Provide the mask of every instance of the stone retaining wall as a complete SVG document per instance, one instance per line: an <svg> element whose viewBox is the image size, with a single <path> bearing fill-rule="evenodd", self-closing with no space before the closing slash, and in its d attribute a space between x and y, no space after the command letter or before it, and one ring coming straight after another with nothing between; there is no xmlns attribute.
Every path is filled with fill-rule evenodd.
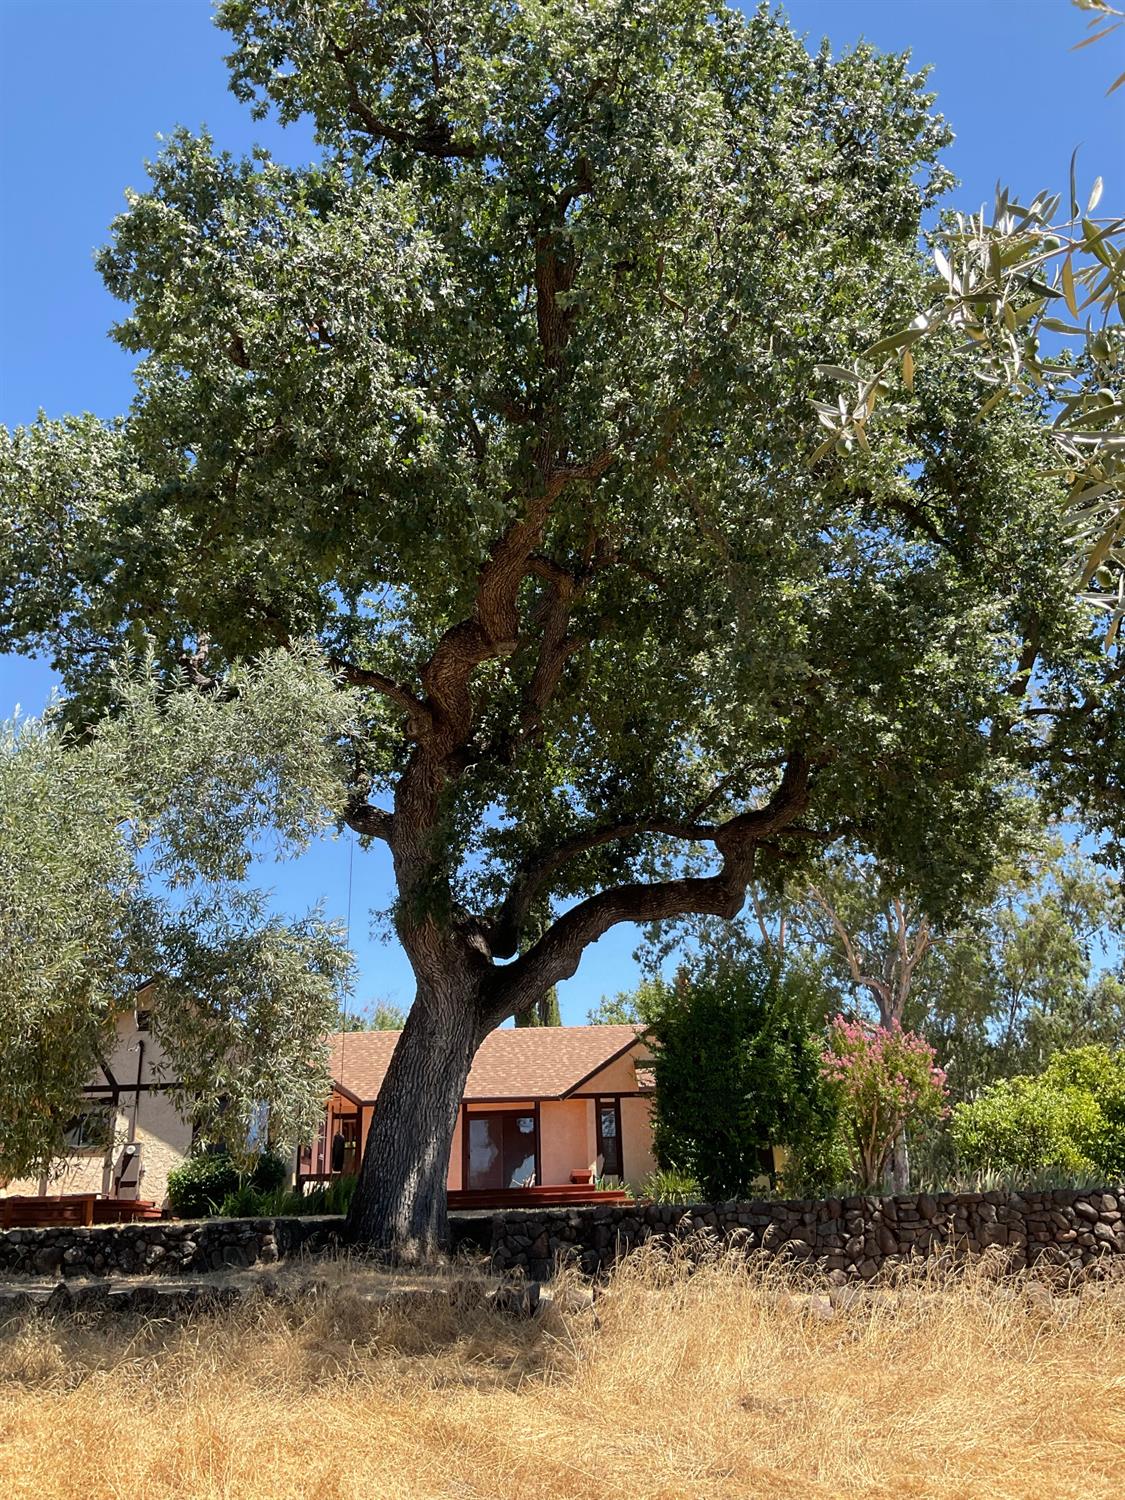
<svg viewBox="0 0 1125 1500"><path fill-rule="evenodd" d="M938 1254L951 1258L1000 1246L1006 1266L1013 1270L1039 1264L1080 1271L1106 1255L1125 1254L1125 1187L1093 1191L1058 1190L1036 1193L991 1192L786 1201L736 1202L691 1207L651 1204L510 1212L492 1218L492 1265L497 1272L520 1270L536 1280L550 1276L558 1262L574 1262L586 1275L598 1275L622 1255L651 1240L668 1245L707 1238L747 1251L763 1252L803 1263L831 1282L869 1281L884 1269Z"/></svg>
<svg viewBox="0 0 1125 1500"><path fill-rule="evenodd" d="M0 1277L102 1277L145 1274L182 1275L270 1264L304 1250L324 1250L338 1241L343 1222L338 1216L244 1220L161 1221L91 1227L16 1228L0 1233Z"/></svg>
<svg viewBox="0 0 1125 1500"><path fill-rule="evenodd" d="M1094 1191L1059 1190L1024 1194L997 1192L730 1203L688 1206L650 1204L526 1210L450 1217L453 1248L488 1253L495 1272L520 1271L537 1281L550 1277L559 1263L570 1262L591 1277L605 1271L621 1256L650 1240L669 1245L703 1239L801 1262L831 1281L871 1280L880 1270L929 1256L957 1256L999 1247L1010 1269L1045 1264L1078 1271L1108 1255L1125 1254L1125 1186ZM168 1274L178 1276L271 1264L304 1251L322 1251L343 1243L343 1219L329 1217L170 1221L84 1228L24 1228L0 1232L0 1278L80 1278Z"/></svg>

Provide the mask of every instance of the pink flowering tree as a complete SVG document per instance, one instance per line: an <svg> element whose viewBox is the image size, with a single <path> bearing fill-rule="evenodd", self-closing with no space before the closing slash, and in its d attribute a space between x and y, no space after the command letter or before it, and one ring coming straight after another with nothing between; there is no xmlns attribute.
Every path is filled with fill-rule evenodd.
<svg viewBox="0 0 1125 1500"><path fill-rule="evenodd" d="M831 1021L821 1061L822 1072L839 1097L842 1126L852 1163L865 1191L882 1182L894 1141L909 1124L926 1117L939 1117L946 1113L946 1074L937 1064L934 1049L920 1036L903 1028L896 1020L886 1027L838 1015Z"/></svg>

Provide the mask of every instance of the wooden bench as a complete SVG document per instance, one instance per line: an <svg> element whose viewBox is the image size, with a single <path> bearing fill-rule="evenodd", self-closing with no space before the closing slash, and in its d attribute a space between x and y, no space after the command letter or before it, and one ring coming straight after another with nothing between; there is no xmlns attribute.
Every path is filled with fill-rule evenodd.
<svg viewBox="0 0 1125 1500"><path fill-rule="evenodd" d="M99 1198L95 1199L93 1219L94 1224L124 1223L143 1221L154 1221L163 1219L163 1211L151 1200L112 1198Z"/></svg>
<svg viewBox="0 0 1125 1500"><path fill-rule="evenodd" d="M66 1225L88 1226L94 1223L95 1194L78 1194L74 1195L5 1197L1 1201L3 1227L50 1227Z"/></svg>
<svg viewBox="0 0 1125 1500"><path fill-rule="evenodd" d="M48 1196L16 1196L0 1198L0 1224L3 1228L32 1227L83 1226L158 1220L162 1218L162 1212L152 1200L105 1198L92 1193Z"/></svg>

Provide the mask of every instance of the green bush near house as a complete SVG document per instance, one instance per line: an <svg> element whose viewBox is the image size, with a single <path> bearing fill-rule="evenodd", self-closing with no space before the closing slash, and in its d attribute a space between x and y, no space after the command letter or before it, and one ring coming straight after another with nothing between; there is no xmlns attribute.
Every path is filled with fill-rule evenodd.
<svg viewBox="0 0 1125 1500"><path fill-rule="evenodd" d="M1056 1053L1041 1074L1003 1079L984 1090L977 1099L955 1107L950 1127L961 1164L971 1170L1023 1174L1050 1173L1064 1177L1116 1179L1125 1177L1125 1054L1098 1045Z"/></svg>
<svg viewBox="0 0 1125 1500"><path fill-rule="evenodd" d="M707 1202L752 1196L763 1175L772 1178L772 1146L783 1145L806 1167L828 1160L837 1130L837 1107L820 1071L823 996L809 977L797 970L782 971L756 948L736 959L708 956L683 969L652 1010L649 1033L654 1045L654 1147L658 1162L696 1180Z"/></svg>
<svg viewBox="0 0 1125 1500"><path fill-rule="evenodd" d="M658 1203L685 1204L703 1202L703 1192L697 1180L689 1174L670 1168L661 1168L649 1174L639 1186L639 1195L643 1198L649 1198Z"/></svg>
<svg viewBox="0 0 1125 1500"><path fill-rule="evenodd" d="M176 1215L183 1218L200 1218L217 1215L228 1198L245 1188L260 1194L280 1191L288 1175L287 1163L273 1151L262 1152L250 1173L242 1173L226 1150L205 1150L192 1155L168 1175L168 1198Z"/></svg>
<svg viewBox="0 0 1125 1500"><path fill-rule="evenodd" d="M270 1190L258 1189L247 1183L228 1194L216 1211L219 1217L232 1218L288 1217L346 1214L355 1191L357 1179L354 1175L335 1179L325 1188L303 1195L292 1189L279 1186Z"/></svg>

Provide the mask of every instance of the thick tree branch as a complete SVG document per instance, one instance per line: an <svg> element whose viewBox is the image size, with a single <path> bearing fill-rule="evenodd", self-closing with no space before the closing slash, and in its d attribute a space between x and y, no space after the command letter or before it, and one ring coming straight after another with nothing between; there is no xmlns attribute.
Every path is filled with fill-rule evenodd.
<svg viewBox="0 0 1125 1500"><path fill-rule="evenodd" d="M384 674L361 667L342 658L335 656L329 658L329 664L349 686L371 689L385 696L406 712L414 722L412 733L417 734L428 720L428 713L424 704L404 686Z"/></svg>
<svg viewBox="0 0 1125 1500"><path fill-rule="evenodd" d="M493 957L505 959L517 953L524 922L533 903L543 891L552 876L578 855L625 839L653 834L694 842L711 842L716 832L715 826L660 819L632 819L583 830L548 849L541 849L528 856L521 866L487 935Z"/></svg>
<svg viewBox="0 0 1125 1500"><path fill-rule="evenodd" d="M404 129L377 115L362 97L357 83L348 66L348 50L331 40L330 46L342 73L353 124L377 143L387 142L432 158L481 160L492 153L483 143L455 137L448 121L439 118L418 121L414 129Z"/></svg>
<svg viewBox="0 0 1125 1500"><path fill-rule="evenodd" d="M427 704L434 717L433 754L442 761L469 742L472 726L472 704L469 686L473 672L481 663L510 655L520 642L518 598L521 583L534 570L530 563L540 543L553 504L569 483L596 480L610 468L617 453L610 447L583 464L555 465L545 476L542 492L528 503L523 517L513 523L494 545L479 574L473 616L448 629L440 639L421 675Z"/></svg>
<svg viewBox="0 0 1125 1500"><path fill-rule="evenodd" d="M492 1025L529 1002L529 997L574 974L585 948L622 921L644 924L680 915L707 914L732 919L742 906L753 871L755 847L771 837L779 835L807 809L810 792L810 765L802 753L791 754L778 788L765 806L731 819L711 830L710 837L723 857L720 872L710 877L688 877L646 884L630 883L604 891L577 904L559 917L531 949L510 964L494 969L481 997Z"/></svg>
<svg viewBox="0 0 1125 1500"><path fill-rule="evenodd" d="M394 818L390 812L378 808L364 801L357 801L349 805L344 815L344 821L347 826L362 836L378 838L389 844L392 840L394 829Z"/></svg>

